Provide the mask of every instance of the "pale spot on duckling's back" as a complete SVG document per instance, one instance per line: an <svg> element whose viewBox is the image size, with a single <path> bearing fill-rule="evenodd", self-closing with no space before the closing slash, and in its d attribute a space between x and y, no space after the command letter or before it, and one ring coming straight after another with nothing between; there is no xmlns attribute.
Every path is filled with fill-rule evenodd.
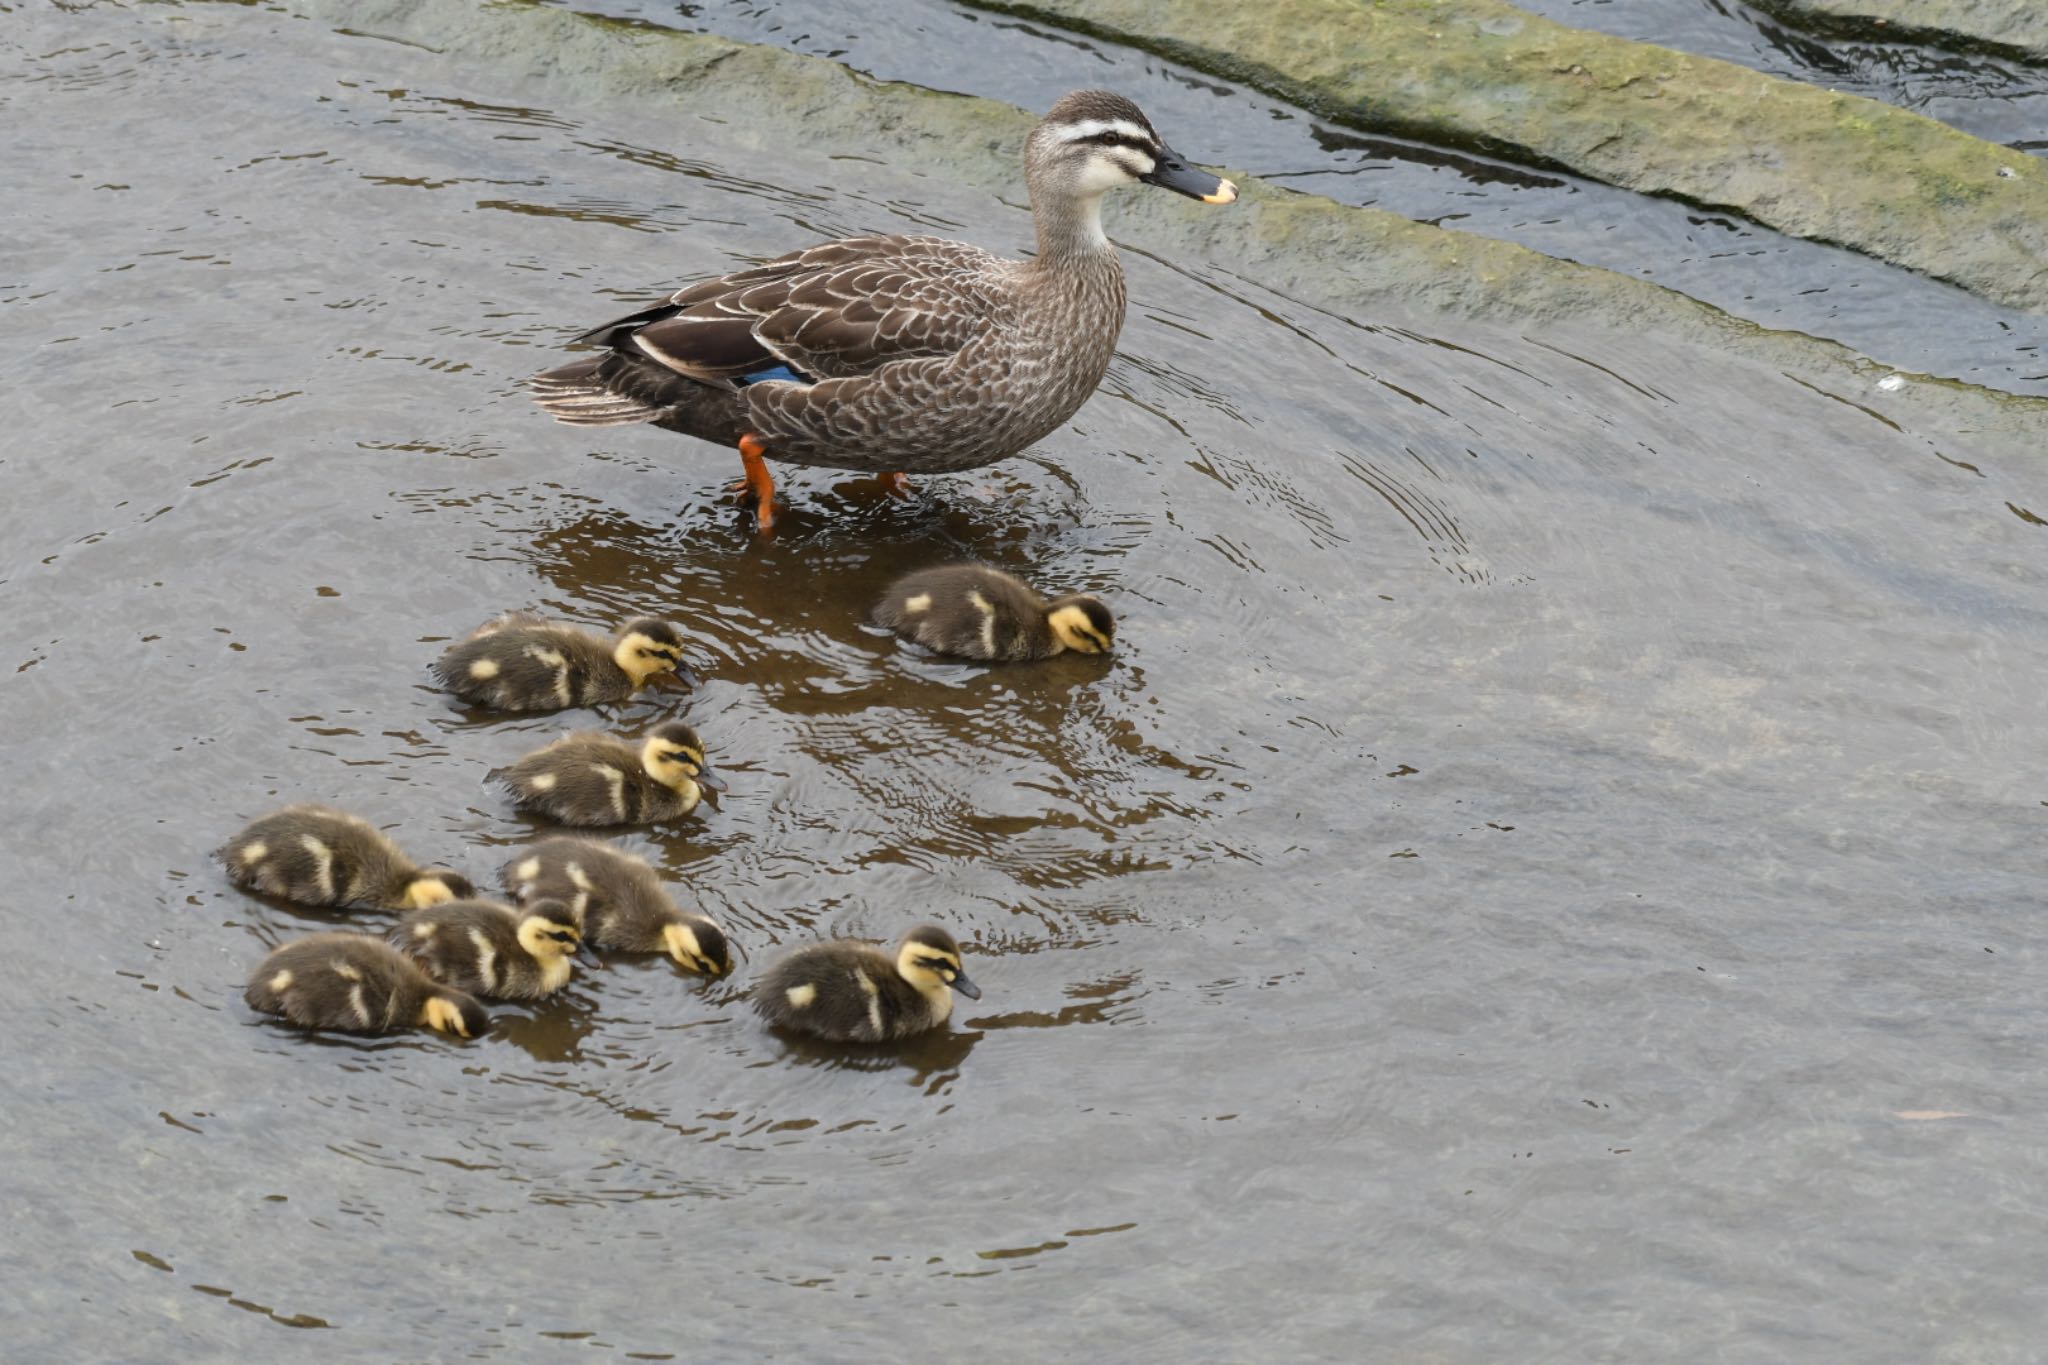
<svg viewBox="0 0 2048 1365"><path fill-rule="evenodd" d="M628 805L625 793L626 773L619 769L605 764L592 764L592 769L603 777L610 789L610 804L619 823L626 823L628 815Z"/></svg>
<svg viewBox="0 0 2048 1365"><path fill-rule="evenodd" d="M262 861L269 851L267 846L263 841L257 840L244 845L239 852L238 859L244 867L251 868Z"/></svg>
<svg viewBox="0 0 2048 1365"><path fill-rule="evenodd" d="M500 671L499 665L496 661L488 659L476 659L470 665L468 671L470 677L479 681L486 681L496 677Z"/></svg>
<svg viewBox="0 0 2048 1365"><path fill-rule="evenodd" d="M557 784L557 775L549 773L538 773L531 776L528 780L530 786L539 791L551 791Z"/></svg>
<svg viewBox="0 0 2048 1365"><path fill-rule="evenodd" d="M482 929L471 927L468 936L476 951L476 974L487 992L496 990L498 986L498 977L496 969L497 952Z"/></svg>
<svg viewBox="0 0 2048 1365"><path fill-rule="evenodd" d="M526 653L535 660L557 671L553 694L560 706L565 707L573 705L574 697L567 657L559 650L545 646L536 645L527 647Z"/></svg>
<svg viewBox="0 0 2048 1365"><path fill-rule="evenodd" d="M333 871L333 852L325 842L310 834L301 835L302 845L315 862L317 881L322 894L330 900L336 895Z"/></svg>
<svg viewBox="0 0 2048 1365"><path fill-rule="evenodd" d="M903 604L903 609L906 613L915 614L921 614L929 610L933 601L931 593L921 593L907 599Z"/></svg>
<svg viewBox="0 0 2048 1365"><path fill-rule="evenodd" d="M871 1029L876 1037L884 1036L880 990L878 983L865 971L857 970L855 975L868 999L867 1004L867 1014Z"/></svg>
<svg viewBox="0 0 2048 1365"><path fill-rule="evenodd" d="M805 1008L812 1004L817 996L817 985L809 983L787 989L785 995L790 1005L795 1008Z"/></svg>
<svg viewBox="0 0 2048 1365"><path fill-rule="evenodd" d="M294 979L292 971L286 969L278 972L269 980L268 987L273 993L282 994L290 985Z"/></svg>
<svg viewBox="0 0 2048 1365"><path fill-rule="evenodd" d="M991 657L995 656L995 632L997 621L997 609L980 591L976 590L969 593L969 602L983 615L979 635L982 648L986 656Z"/></svg>
<svg viewBox="0 0 2048 1365"><path fill-rule="evenodd" d="M336 974L349 981L359 981L363 978L360 970L351 964L343 960L337 959L331 965Z"/></svg>
<svg viewBox="0 0 2048 1365"><path fill-rule="evenodd" d="M542 868L542 863L540 857L530 857L520 862L514 869L514 879L523 882L531 882L537 878Z"/></svg>

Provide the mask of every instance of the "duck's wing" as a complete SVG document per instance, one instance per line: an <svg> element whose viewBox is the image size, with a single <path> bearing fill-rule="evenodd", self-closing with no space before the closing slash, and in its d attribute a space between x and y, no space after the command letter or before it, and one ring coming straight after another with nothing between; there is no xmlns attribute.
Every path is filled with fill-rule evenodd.
<svg viewBox="0 0 2048 1365"><path fill-rule="evenodd" d="M872 236L826 243L680 291L664 304L607 324L581 338L657 362L689 378L726 388L753 378L789 378L766 373L785 365L802 381L861 376L898 360L948 357L1003 321L1007 306L990 278L1000 259L966 244L930 237Z"/></svg>

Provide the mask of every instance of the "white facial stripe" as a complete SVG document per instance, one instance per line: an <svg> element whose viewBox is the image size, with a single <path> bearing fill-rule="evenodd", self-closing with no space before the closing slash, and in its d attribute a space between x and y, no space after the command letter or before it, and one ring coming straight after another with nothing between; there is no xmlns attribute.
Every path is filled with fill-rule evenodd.
<svg viewBox="0 0 2048 1365"><path fill-rule="evenodd" d="M1108 133L1113 133L1149 145L1156 145L1156 137L1140 125L1126 120L1087 120L1075 123L1061 125L1058 136L1062 142L1074 142Z"/></svg>

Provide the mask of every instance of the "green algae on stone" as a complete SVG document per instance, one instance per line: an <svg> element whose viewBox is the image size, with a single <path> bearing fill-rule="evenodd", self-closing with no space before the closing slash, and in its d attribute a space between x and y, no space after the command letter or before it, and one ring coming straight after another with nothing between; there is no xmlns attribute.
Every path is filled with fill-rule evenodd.
<svg viewBox="0 0 2048 1365"><path fill-rule="evenodd" d="M2048 62L2048 7L2039 0L1750 0L1757 8L1806 30L1877 41L1922 43L2038 62Z"/></svg>
<svg viewBox="0 0 2048 1365"><path fill-rule="evenodd" d="M2048 165L1896 107L1649 45L1561 26L1497 0L1274 0L1253 7L1187 0L971 0L978 5L1126 43L1259 88L1331 120L1365 130L1419 137L1577 172L1621 187L1741 214L1789 234L1845 246L1942 279L2009 306L2048 312Z"/></svg>

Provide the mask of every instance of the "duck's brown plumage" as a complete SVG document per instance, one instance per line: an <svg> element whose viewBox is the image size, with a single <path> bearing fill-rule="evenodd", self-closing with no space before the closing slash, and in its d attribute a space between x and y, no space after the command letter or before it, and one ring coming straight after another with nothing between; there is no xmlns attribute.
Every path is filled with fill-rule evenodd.
<svg viewBox="0 0 2048 1365"><path fill-rule="evenodd" d="M821 244L681 290L665 302L585 334L608 353L551 370L531 382L538 400L561 421L578 425L651 424L728 446L754 435L772 460L871 471L945 472L981 466L1017 453L1064 423L1102 381L1124 318L1126 291L1119 259L1100 229L1099 200L1107 189L1143 178L1190 195L1227 203L1235 188L1186 166L1164 145L1135 104L1110 92L1082 91L1063 98L1032 133L1025 156L1040 251L1033 260L1006 260L969 244L933 237L877 234ZM778 365L796 375L745 383Z"/></svg>

